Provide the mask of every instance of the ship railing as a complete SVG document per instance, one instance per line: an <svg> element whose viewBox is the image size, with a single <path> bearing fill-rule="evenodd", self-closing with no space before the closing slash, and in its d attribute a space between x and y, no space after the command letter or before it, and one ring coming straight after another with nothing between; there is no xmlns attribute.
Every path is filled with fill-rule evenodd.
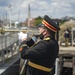
<svg viewBox="0 0 75 75"><path fill-rule="evenodd" d="M0 65L4 63L6 60L7 59L18 53L19 53L18 46L18 37L17 33L15 33L11 35L10 34L6 35L1 35L0 38Z"/></svg>

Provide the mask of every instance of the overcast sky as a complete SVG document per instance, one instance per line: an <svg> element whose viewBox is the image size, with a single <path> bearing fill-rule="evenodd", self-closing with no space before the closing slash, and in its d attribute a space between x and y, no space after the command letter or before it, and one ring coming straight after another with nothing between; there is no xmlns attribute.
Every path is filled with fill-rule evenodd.
<svg viewBox="0 0 75 75"><path fill-rule="evenodd" d="M12 14L11 12L11 18L13 21L17 21L17 20L21 21L25 21L28 16L28 4L30 4L30 8L31 12L30 10L31 16L31 18L34 18L38 16L42 16L43 18L44 15L48 15L52 18L60 18L66 16L68 16L75 17L75 8L74 10L75 6L75 0L0 0L0 19L3 19L3 14L5 19L6 17L6 11L7 13L7 18L10 19L10 10L9 6L11 3L11 10Z"/></svg>

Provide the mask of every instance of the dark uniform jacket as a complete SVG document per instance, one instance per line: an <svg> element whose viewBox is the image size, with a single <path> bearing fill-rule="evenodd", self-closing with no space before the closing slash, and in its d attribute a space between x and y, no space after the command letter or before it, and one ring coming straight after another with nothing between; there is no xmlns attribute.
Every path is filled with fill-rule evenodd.
<svg viewBox="0 0 75 75"><path fill-rule="evenodd" d="M34 63L35 64L51 69L52 69L52 68L54 65L56 57L57 59L59 47L57 41L53 38L48 37L46 38L45 39L40 41L36 44L32 45L34 46L29 48L27 46L23 47L23 50L21 52L21 58L30 60L27 62L31 62L31 64L28 64L27 68L27 72L26 75L50 75L50 72L49 72L42 70L39 66L35 66L40 68L41 69L35 68L35 67Z"/></svg>

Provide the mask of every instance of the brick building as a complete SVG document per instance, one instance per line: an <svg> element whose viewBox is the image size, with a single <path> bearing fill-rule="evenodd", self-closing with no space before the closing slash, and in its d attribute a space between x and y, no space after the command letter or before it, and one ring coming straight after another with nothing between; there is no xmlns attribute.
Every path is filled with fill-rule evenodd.
<svg viewBox="0 0 75 75"><path fill-rule="evenodd" d="M30 19L30 27L33 27L34 26L35 18L31 18L33 19ZM28 19L26 19L26 20L23 24L26 26L28 26Z"/></svg>

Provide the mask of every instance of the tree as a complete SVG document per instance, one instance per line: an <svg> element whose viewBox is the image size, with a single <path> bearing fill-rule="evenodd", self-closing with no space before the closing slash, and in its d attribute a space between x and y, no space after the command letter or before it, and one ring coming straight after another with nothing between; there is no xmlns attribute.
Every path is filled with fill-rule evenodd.
<svg viewBox="0 0 75 75"><path fill-rule="evenodd" d="M35 19L37 20L41 20L42 18L43 17L39 16Z"/></svg>
<svg viewBox="0 0 75 75"><path fill-rule="evenodd" d="M68 20L62 20L61 23L62 24Z"/></svg>
<svg viewBox="0 0 75 75"><path fill-rule="evenodd" d="M43 18L39 16L35 19L34 25L37 26L41 23Z"/></svg>

